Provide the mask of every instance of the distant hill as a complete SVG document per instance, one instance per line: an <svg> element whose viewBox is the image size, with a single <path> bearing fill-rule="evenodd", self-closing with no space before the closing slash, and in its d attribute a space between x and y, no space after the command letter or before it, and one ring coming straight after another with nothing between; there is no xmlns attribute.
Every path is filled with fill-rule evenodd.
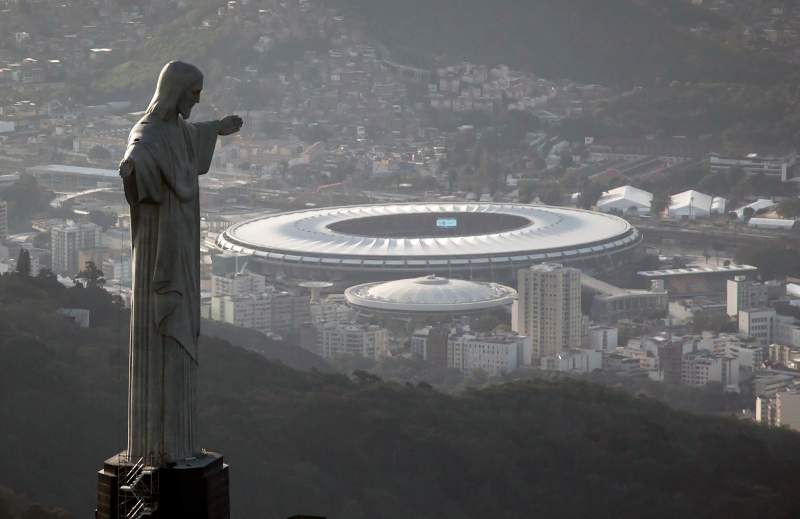
<svg viewBox="0 0 800 519"><path fill-rule="evenodd" d="M497 0L490 2L478 0L333 0L332 3L351 15L365 20L368 33L386 45L403 60L429 66L436 55L447 55L450 61L461 59L492 64L502 63L536 73L541 76L620 85L651 84L655 79L702 80L767 83L785 77L789 66L732 49L726 49L692 32L692 28L702 26L723 30L729 22L710 12L696 8L681 0Z"/></svg>
<svg viewBox="0 0 800 519"><path fill-rule="evenodd" d="M364 29L369 38L385 45L397 60L427 67L433 65L435 56L447 56L446 62L471 61L492 64L503 63L547 77L626 86L641 84L648 85L658 78L667 80L769 83L784 80L794 73L794 67L736 49L724 48L691 30L700 27L722 32L732 23L712 12L694 7L683 0L500 0L490 2L480 0L331 0L328 4L346 14L346 22L354 34ZM166 60L180 58L197 64L207 75L219 81L227 74L238 73L247 65L268 69L281 60L290 61L301 57L304 49L328 47L329 43L309 36L282 41L266 55L252 51L265 29L253 19L217 18L214 13L220 4L207 0L194 2L172 16L150 19L152 37L122 63L100 76L94 84L99 95L118 95L126 91L141 97L152 90L154 79ZM200 27L200 21L209 18L215 20L210 27Z"/></svg>
<svg viewBox="0 0 800 519"><path fill-rule="evenodd" d="M201 345L200 436L203 447L222 451L231 465L233 517L283 518L298 512L351 519L384 518L549 518L800 517L800 503L794 497L800 464L800 434L766 429L750 424L677 412L648 399L635 399L597 385L571 382L537 382L510 384L450 397L422 386L385 383L363 372L353 377L291 369L217 339L204 337ZM95 473L104 459L124 447L126 377L125 332L111 321L99 328L80 329L51 312L44 299L0 298L0 483L37 501L60 506L83 518L94 504ZM0 277L0 296L9 296L5 277Z"/></svg>
<svg viewBox="0 0 800 519"><path fill-rule="evenodd" d="M228 75L240 76L245 67L255 67L267 71L277 63L302 58L304 50L317 49L327 50L327 44L319 35L311 34L283 38L273 43L271 50L265 53L255 52L254 47L262 36L275 35L255 17L252 3L248 8L248 15L218 17L215 12L225 3L214 0L192 0L172 16L168 13L163 17L157 17L149 21L149 31L152 36L139 48L132 51L123 62L100 75L92 84L99 96L119 96L123 91L137 98L151 94L160 70L166 62L176 58L197 65L203 72L205 77L215 81L218 89ZM213 22L207 27L201 26L203 19ZM249 92L257 98L264 93ZM308 17L307 22L311 22L314 18Z"/></svg>

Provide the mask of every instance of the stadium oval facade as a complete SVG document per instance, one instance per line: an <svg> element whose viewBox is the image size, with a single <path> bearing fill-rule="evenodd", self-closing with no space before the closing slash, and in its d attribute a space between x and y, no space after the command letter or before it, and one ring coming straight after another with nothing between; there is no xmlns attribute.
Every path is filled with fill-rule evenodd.
<svg viewBox="0 0 800 519"><path fill-rule="evenodd" d="M625 220L616 216L571 208L537 205L467 202L463 203L403 203L319 208L268 215L234 225L218 236L216 245L224 250L253 256L263 272L279 274L296 279L321 279L334 281L379 280L405 278L411 275L435 274L451 278L513 280L515 270L542 262L575 263L613 260L638 245L642 239L640 232Z"/></svg>

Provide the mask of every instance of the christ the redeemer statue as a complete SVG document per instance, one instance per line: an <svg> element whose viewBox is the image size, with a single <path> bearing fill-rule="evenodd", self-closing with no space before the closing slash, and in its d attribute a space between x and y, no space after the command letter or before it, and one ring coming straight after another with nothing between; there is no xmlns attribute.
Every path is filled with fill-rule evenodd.
<svg viewBox="0 0 800 519"><path fill-rule="evenodd" d="M145 114L131 130L125 155L119 168L131 214L133 261L133 292L130 337L127 457L132 460L143 458L148 465L161 466L197 455L195 439L197 395L198 343L200 327L200 247L199 176L209 171L217 136L234 134L242 127L242 119L234 114L217 121L194 123L186 122L194 105L198 103L203 84L203 75L195 66L174 60L162 68L155 93Z"/></svg>

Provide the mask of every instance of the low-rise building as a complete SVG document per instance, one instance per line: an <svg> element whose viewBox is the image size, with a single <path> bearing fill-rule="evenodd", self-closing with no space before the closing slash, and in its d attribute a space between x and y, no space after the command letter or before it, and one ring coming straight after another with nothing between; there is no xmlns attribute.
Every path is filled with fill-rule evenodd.
<svg viewBox="0 0 800 519"><path fill-rule="evenodd" d="M353 323L331 323L322 323L318 328L319 351L323 357L330 358L351 355L374 359L378 359L388 355L389 333L385 328L373 325L365 325Z"/></svg>
<svg viewBox="0 0 800 519"><path fill-rule="evenodd" d="M800 347L780 344L771 344L767 349L768 360L772 366L783 366L789 369L796 370L800 369Z"/></svg>
<svg viewBox="0 0 800 519"><path fill-rule="evenodd" d="M495 376L512 371L525 364L530 357L530 350L524 337L514 333L482 334L465 333L450 336L448 340L448 367L458 369L465 375L477 370L482 370L491 376Z"/></svg>
<svg viewBox="0 0 800 519"><path fill-rule="evenodd" d="M775 334L777 315L774 309L761 308L757 309L743 310L739 312L739 332L749 337L755 338L762 346L766 346L773 342Z"/></svg>
<svg viewBox="0 0 800 519"><path fill-rule="evenodd" d="M603 353L600 351L581 349L573 349L559 353L554 356L540 358L540 368L544 370L578 373L589 373L603 368Z"/></svg>
<svg viewBox="0 0 800 519"><path fill-rule="evenodd" d="M739 359L731 355L718 354L703 350L699 350L684 355L682 363L682 374L681 381L683 385L699 387L705 386L712 382L720 383L726 391L739 392Z"/></svg>
<svg viewBox="0 0 800 519"><path fill-rule="evenodd" d="M113 187L119 183L119 173L115 170L58 164L29 167L27 171L38 180L40 184L49 189L60 192L75 192L104 187Z"/></svg>
<svg viewBox="0 0 800 519"><path fill-rule="evenodd" d="M722 333L715 335L710 332L703 332L702 337L696 344L697 349L711 352L715 354L721 354L736 357L739 361L740 369L747 369L751 370L759 368L764 360L764 349L757 341L737 335L728 333Z"/></svg>
<svg viewBox="0 0 800 519"><path fill-rule="evenodd" d="M627 357L618 353L610 353L603 356L603 371L608 372L620 377L635 378L647 378L649 375L646 369L642 369L640 360L635 358Z"/></svg>
<svg viewBox="0 0 800 519"><path fill-rule="evenodd" d="M747 221L747 225L754 228L776 230L792 230L796 225L797 221L793 219L769 218L758 218L754 217Z"/></svg>
<svg viewBox="0 0 800 519"><path fill-rule="evenodd" d="M311 322L315 324L323 322L352 322L355 318L355 311L347 305L344 295L340 294L333 294L316 302L312 301L309 306Z"/></svg>
<svg viewBox="0 0 800 519"><path fill-rule="evenodd" d="M632 319L662 317L668 313L669 303L669 295L666 290L655 288L651 290L640 290L619 288L606 283L600 285L583 283L584 287L594 291L591 301L590 316L593 320L604 322L615 322L621 319ZM587 278L584 274L583 279Z"/></svg>
<svg viewBox="0 0 800 519"><path fill-rule="evenodd" d="M772 338L772 342L800 348L800 321L790 316L777 315L775 321L775 327L774 334Z"/></svg>
<svg viewBox="0 0 800 519"><path fill-rule="evenodd" d="M621 347L616 349L615 353L624 357L637 360L639 363L641 369L645 370L650 378L658 380L659 378L658 372L659 368L659 359L653 352L634 347Z"/></svg>
<svg viewBox="0 0 800 519"><path fill-rule="evenodd" d="M271 299L266 293L237 296L213 296L211 300L211 319L227 323L244 328L252 329L265 334L273 332L271 317Z"/></svg>
<svg viewBox="0 0 800 519"><path fill-rule="evenodd" d="M795 388L800 384L800 372L796 372L787 370L763 369L756 371L752 381L753 393L757 396L773 396L777 392Z"/></svg>
<svg viewBox="0 0 800 519"><path fill-rule="evenodd" d="M244 327L254 329L266 334L285 335L297 330L303 325L311 321L309 302L308 296L296 295L268 285L264 276L246 271L212 276L212 290L210 311L212 320L217 320Z"/></svg>
<svg viewBox="0 0 800 519"><path fill-rule="evenodd" d="M713 214L724 214L727 202L724 198L709 195L693 190L688 190L671 196L669 201L668 212L669 216L677 218L689 218L689 219L710 217Z"/></svg>
<svg viewBox="0 0 800 519"><path fill-rule="evenodd" d="M782 157L764 156L754 153L749 154L744 157L731 157L712 153L709 157L710 170L716 173L729 171L732 168L740 168L750 175L762 174L779 178L785 182L793 178L798 164L796 154L790 154Z"/></svg>
<svg viewBox="0 0 800 519"><path fill-rule="evenodd" d="M618 335L619 331L617 327L595 324L588 327L587 342L586 347L591 350L606 351L612 351L616 349L618 345Z"/></svg>
<svg viewBox="0 0 800 519"><path fill-rule="evenodd" d="M596 204L597 210L604 212L646 214L650 213L654 194L634 187L630 185L626 185L602 193L601 197Z"/></svg>

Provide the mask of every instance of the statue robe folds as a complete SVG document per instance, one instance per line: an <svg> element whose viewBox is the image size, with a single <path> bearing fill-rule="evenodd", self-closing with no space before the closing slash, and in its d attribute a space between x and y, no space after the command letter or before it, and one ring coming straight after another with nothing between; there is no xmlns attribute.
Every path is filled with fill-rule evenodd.
<svg viewBox="0 0 800 519"><path fill-rule="evenodd" d="M199 175L208 172L217 138L218 122L188 123L179 117L170 122L146 116L131 130L125 157L135 163L132 172L122 179L131 213L133 262L133 293L130 340L128 454L131 459L145 458L148 463L157 465L190 457L196 453L194 442L195 435L198 356L198 342L200 327L200 248Z"/></svg>

